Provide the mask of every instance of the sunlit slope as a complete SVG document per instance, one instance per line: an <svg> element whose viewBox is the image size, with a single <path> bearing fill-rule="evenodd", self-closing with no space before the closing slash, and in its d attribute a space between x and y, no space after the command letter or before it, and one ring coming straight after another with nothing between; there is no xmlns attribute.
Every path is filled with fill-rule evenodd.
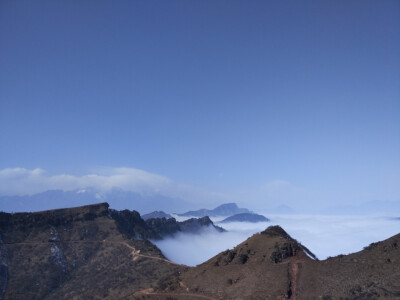
<svg viewBox="0 0 400 300"><path fill-rule="evenodd" d="M310 251L291 237L279 226L273 226L259 234L256 234L232 249L223 252L197 267L188 269L174 280L169 279L168 284L162 284L158 289L145 291L135 294L139 298L164 299L172 295L177 299L188 299L197 295L201 295L206 299L378 299L395 299L400 296L400 234L384 241L370 245L360 252L349 255L343 255L321 261L315 259Z"/></svg>

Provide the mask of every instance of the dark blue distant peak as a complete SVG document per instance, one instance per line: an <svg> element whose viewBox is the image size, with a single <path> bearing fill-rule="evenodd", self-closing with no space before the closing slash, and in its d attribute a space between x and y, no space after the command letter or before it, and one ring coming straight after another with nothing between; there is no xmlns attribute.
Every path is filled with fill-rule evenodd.
<svg viewBox="0 0 400 300"><path fill-rule="evenodd" d="M265 222L270 221L269 219L261 215L253 213L241 213L229 217L220 222L222 223L237 222L252 222L250 223Z"/></svg>
<svg viewBox="0 0 400 300"><path fill-rule="evenodd" d="M186 216L201 217L208 216L212 217L221 216L230 216L241 213L251 213L248 209L244 208L239 208L236 203L227 203L219 206L214 209L211 210L207 209L202 209L194 211L189 211L185 213L181 214L177 214L180 216Z"/></svg>

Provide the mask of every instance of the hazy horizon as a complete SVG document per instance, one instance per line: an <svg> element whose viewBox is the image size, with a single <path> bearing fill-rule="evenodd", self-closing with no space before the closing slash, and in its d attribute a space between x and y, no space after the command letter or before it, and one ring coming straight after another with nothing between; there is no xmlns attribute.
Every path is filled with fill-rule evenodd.
<svg viewBox="0 0 400 300"><path fill-rule="evenodd" d="M382 199L358 201L323 201L323 196L312 195L309 191L302 190L285 181L273 181L256 190L243 191L233 190L222 192L207 190L174 181L169 178L141 170L129 168L106 168L101 175L95 174L89 174L82 176L76 176L65 174L51 176L41 169L28 170L23 168L0 169L0 210L11 212L35 211L84 205L108 201L112 208L136 210L143 214L158 210L163 210L169 213L182 213L186 211L203 208L212 209L224 203L236 203L241 206L257 212L308 214L357 215L379 215L396 216L400 214L400 202L395 199ZM18 199L25 201L18 203ZM16 202L10 203L11 199Z"/></svg>
<svg viewBox="0 0 400 300"><path fill-rule="evenodd" d="M285 204L299 211L336 207L359 207L373 202L400 203L400 3L396 1L297 2L285 1L105 1L6 1L0 3L0 195L28 195L52 189L71 190L92 187L105 191L116 188L144 194L183 200L193 207L212 207L221 203L236 202L253 209Z"/></svg>

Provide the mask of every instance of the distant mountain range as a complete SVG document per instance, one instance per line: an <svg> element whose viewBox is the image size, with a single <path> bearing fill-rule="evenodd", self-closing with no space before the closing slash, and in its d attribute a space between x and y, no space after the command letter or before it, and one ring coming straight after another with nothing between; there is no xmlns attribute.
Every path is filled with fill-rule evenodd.
<svg viewBox="0 0 400 300"><path fill-rule="evenodd" d="M260 233L255 234L231 249L224 251L195 267L190 267L169 261L149 239L161 238L170 232L163 232L167 221L172 230L190 231L213 224L208 217L179 222L174 219L155 219L143 220L137 211L119 211L110 209L107 202L88 206L31 213L0 213L0 299L125 299L130 300L147 299L304 299L397 299L400 295L400 233L382 242L373 243L356 253L338 256L319 261L313 253L278 226L271 226Z"/></svg>
<svg viewBox="0 0 400 300"><path fill-rule="evenodd" d="M162 211L155 211L150 213L142 215L141 217L145 220L151 219L154 218L167 218L165 219L173 218L172 216Z"/></svg>
<svg viewBox="0 0 400 300"><path fill-rule="evenodd" d="M253 213L239 213L241 214L236 214L225 219L220 222L221 223L240 222L248 222L252 223L263 222L271 221L269 219L261 215Z"/></svg>
<svg viewBox="0 0 400 300"><path fill-rule="evenodd" d="M244 208L239 208L236 203L227 203L219 206L214 209L211 210L207 209L202 209L193 211L189 211L185 213L179 214L177 215L180 216L202 217L207 216L211 217L226 216L231 216L236 214L245 213L251 213L248 209Z"/></svg>
<svg viewBox="0 0 400 300"><path fill-rule="evenodd" d="M134 239L146 239L157 240L162 239L167 236L172 236L177 233L182 232L195 234L200 233L203 228L208 227L213 227L216 231L221 232L225 231L225 230L213 224L209 217L198 218L193 218L180 222L173 218L168 219L164 218L152 218L144 220L137 211L124 210L120 211L112 209L109 209L109 216L116 221L119 231L123 233L127 236ZM108 205L106 202L101 205Z"/></svg>
<svg viewBox="0 0 400 300"><path fill-rule="evenodd" d="M171 198L156 194L152 195L144 195L134 192L124 190L117 188L105 192L92 188L85 188L72 191L50 190L40 193L32 195L14 196L0 196L0 211L11 212L31 212L85 205L103 202L108 202L114 208L119 210L128 209L132 210L134 209L142 213L147 213L152 212L156 208L160 210L167 211L175 207L179 207L183 209L188 209L192 206L187 202L178 198Z"/></svg>
<svg viewBox="0 0 400 300"><path fill-rule="evenodd" d="M163 238L167 236L172 236L176 234L181 232L186 233L190 233L194 234L201 233L202 229L208 227L212 227L218 232L224 232L226 231L222 228L214 225L208 216L200 218L193 218L180 222L173 218L168 219L164 218L152 218L145 221L149 228L153 230L159 238Z"/></svg>

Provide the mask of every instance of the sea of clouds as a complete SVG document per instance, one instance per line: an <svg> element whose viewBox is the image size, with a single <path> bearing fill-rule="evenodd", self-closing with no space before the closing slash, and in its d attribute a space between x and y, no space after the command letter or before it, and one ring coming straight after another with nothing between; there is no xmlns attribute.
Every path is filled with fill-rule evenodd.
<svg viewBox="0 0 400 300"><path fill-rule="evenodd" d="M189 234L181 233L163 240L154 242L161 250L167 258L175 262L191 266L200 264L226 249L230 249L248 238L272 225L279 225L294 238L303 244L321 260L331 256L342 254L347 254L359 251L371 243L386 239L400 232L400 220L394 218L378 216L338 216L316 215L265 215L272 221L268 222L253 223L239 222L217 224L222 218L212 218L216 225L223 227L228 232L221 233L210 227L206 228L199 234Z"/></svg>

